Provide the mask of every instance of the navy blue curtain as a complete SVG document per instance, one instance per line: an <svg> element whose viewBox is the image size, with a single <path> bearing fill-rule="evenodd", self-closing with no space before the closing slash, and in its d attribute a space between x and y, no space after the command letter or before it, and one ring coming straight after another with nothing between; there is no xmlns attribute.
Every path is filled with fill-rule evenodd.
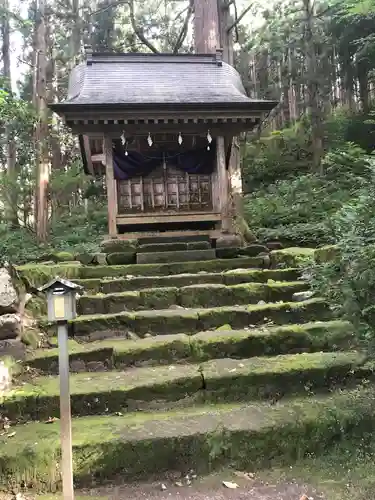
<svg viewBox="0 0 375 500"><path fill-rule="evenodd" d="M216 152L215 142L210 145L210 151L207 147L181 152L177 151L153 152L149 155L145 155L135 151L128 151L127 156L122 145L118 143L114 144L113 156L114 170L114 175L116 180L127 180L139 176L147 176L156 168L162 165L164 160L167 165L175 166L188 174L210 174L214 171Z"/></svg>

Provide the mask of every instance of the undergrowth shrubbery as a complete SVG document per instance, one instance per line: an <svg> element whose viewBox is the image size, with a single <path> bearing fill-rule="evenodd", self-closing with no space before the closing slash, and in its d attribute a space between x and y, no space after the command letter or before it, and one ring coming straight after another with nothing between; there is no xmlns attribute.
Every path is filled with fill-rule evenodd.
<svg viewBox="0 0 375 500"><path fill-rule="evenodd" d="M259 238L266 240L279 239L288 244L296 244L306 246L318 246L319 244L332 243L334 239L330 225L330 217L340 210L343 205L357 196L359 191L365 186L370 177L370 168L371 158L359 147L352 143L345 143L340 149L336 149L327 153L323 161L323 174L305 173L291 179L285 179L277 181L250 194L245 197L245 216L249 224L257 233Z"/></svg>
<svg viewBox="0 0 375 500"><path fill-rule="evenodd" d="M374 176L365 187L361 189L357 197L344 205L331 219L332 234L337 242L338 249L337 256L333 261L315 265L312 269L313 277L313 285L321 295L327 297L339 316L346 318L355 324L358 337L369 348L373 351L375 346L375 199Z"/></svg>
<svg viewBox="0 0 375 500"><path fill-rule="evenodd" d="M290 245L313 246L319 247L325 244L335 244L337 248L329 262L317 263L309 269L313 279L313 285L319 295L327 298L338 316L353 321L359 342L373 353L375 348L375 159L371 154L373 150L373 122L363 115L351 116L344 110L328 119L325 125L326 150L321 173L311 173L311 167L306 169L305 160L309 161L308 146L304 145L300 155L297 151L300 142L292 136L297 133L302 140L307 140L303 129L290 129L280 134L273 134L259 144L251 146L246 160L252 162L247 164L248 185L253 184L245 198L245 215L250 226L262 240L279 239ZM261 157L254 158L256 148ZM265 144L273 144L270 149ZM277 157L277 148L281 149Z"/></svg>
<svg viewBox="0 0 375 500"><path fill-rule="evenodd" d="M36 239L35 234L32 228L21 227L17 229L10 229L5 225L0 225L0 261L9 261L15 264L19 264L39 259L43 255L55 252L62 251L70 252L74 255L83 252L97 250L101 240L106 231L107 223L107 212L106 207L101 204L96 204L96 206L92 206L86 213L81 205L67 212L64 211L58 219L51 221L50 236L48 243L44 245L39 245Z"/></svg>

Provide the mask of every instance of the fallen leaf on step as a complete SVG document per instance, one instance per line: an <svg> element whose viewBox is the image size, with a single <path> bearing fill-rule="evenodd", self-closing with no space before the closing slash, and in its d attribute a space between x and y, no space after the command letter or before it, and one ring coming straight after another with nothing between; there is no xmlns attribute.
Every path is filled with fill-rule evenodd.
<svg viewBox="0 0 375 500"><path fill-rule="evenodd" d="M234 474L238 477L243 478L249 480L250 480L254 479L255 475L254 473L248 472L238 471L234 471Z"/></svg>
<svg viewBox="0 0 375 500"><path fill-rule="evenodd" d="M8 433L7 437L10 438L15 436L16 434L16 432L13 432L9 434Z"/></svg>
<svg viewBox="0 0 375 500"><path fill-rule="evenodd" d="M161 490L164 491L167 489L166 485L162 483L161 486Z"/></svg>
<svg viewBox="0 0 375 500"><path fill-rule="evenodd" d="M238 484L233 482L223 481L222 484L227 488L231 489L235 489L239 487L239 485Z"/></svg>
<svg viewBox="0 0 375 500"><path fill-rule="evenodd" d="M46 424L50 424L55 422L58 421L58 418L54 417L49 417L48 420L45 421Z"/></svg>

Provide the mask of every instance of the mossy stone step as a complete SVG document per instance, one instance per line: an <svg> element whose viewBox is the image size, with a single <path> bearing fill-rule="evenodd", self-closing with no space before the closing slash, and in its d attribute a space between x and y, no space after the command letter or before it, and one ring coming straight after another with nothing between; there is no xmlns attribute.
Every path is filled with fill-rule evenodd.
<svg viewBox="0 0 375 500"><path fill-rule="evenodd" d="M208 234L206 235L188 235L184 236L180 235L178 236L161 236L143 237L139 238L139 245L157 244L172 243L184 243L205 242L209 242L212 240Z"/></svg>
<svg viewBox="0 0 375 500"><path fill-rule="evenodd" d="M168 252L188 250L203 250L212 248L210 242L206 241L197 241L193 242L182 242L164 243L142 244L139 245L138 250L139 253L149 253Z"/></svg>
<svg viewBox="0 0 375 500"><path fill-rule="evenodd" d="M101 295L101 294L81 296L78 302L78 313L83 315L94 314L108 314L147 309L167 309L175 305L181 306L185 308L228 306L247 304L256 304L261 301L266 302L291 301L294 294L308 289L308 283L301 281L295 282L251 283L229 286L215 284L193 285L180 288L171 287L143 289L138 291L133 291Z"/></svg>
<svg viewBox="0 0 375 500"><path fill-rule="evenodd" d="M274 250L270 252L271 267L301 267L314 262L315 249L311 248L295 247L290 247L284 249Z"/></svg>
<svg viewBox="0 0 375 500"><path fill-rule="evenodd" d="M207 249L203 250L182 250L172 251L148 252L144 253L138 252L136 258L137 264L142 264L165 263L172 262L177 263L182 262L186 262L209 261L215 259L216 254L214 249Z"/></svg>
<svg viewBox="0 0 375 500"><path fill-rule="evenodd" d="M121 481L150 478L172 470L184 473L192 468L200 475L228 465L237 469L255 471L259 468L280 463L292 465L297 458L309 454L325 454L336 441L355 436L360 440L374 428L375 392L372 388L343 391L318 397L287 399L273 405L268 403L208 405L168 412L139 412L116 416L86 417L74 419L72 427L75 483L80 487L121 479ZM37 488L48 488L54 491L61 486L61 479L56 466L60 460L60 426L58 422L48 425L41 423L30 423L15 427L15 437L0 436L0 478L2 487L9 487L8 479L12 477L12 487L19 487L26 482Z"/></svg>
<svg viewBox="0 0 375 500"><path fill-rule="evenodd" d="M244 358L255 356L284 354L300 352L331 351L341 348L347 349L353 343L353 327L348 321L332 321L271 327L246 330L227 330L225 324L220 330L203 332L190 336L184 334L168 335L137 340L136 341L117 339L82 344L69 339L70 364L72 372L108 370L129 368L133 366L155 366L161 364L204 361L225 357L230 358ZM58 348L38 350L30 354L26 362L31 367L46 373L58 374Z"/></svg>
<svg viewBox="0 0 375 500"><path fill-rule="evenodd" d="M70 335L90 337L93 333L101 333L105 336L124 335L130 331L140 335L151 334L158 335L178 333L196 333L200 331L214 329L226 324L237 330L252 325L266 324L272 322L277 324L305 323L310 321L331 319L331 312L327 303L321 299L310 299L305 301L290 303L285 303L231 307L225 307L202 309L179 309L131 312L86 316L81 316L70 323Z"/></svg>
<svg viewBox="0 0 375 500"><path fill-rule="evenodd" d="M71 280L96 278L100 279L104 278L134 276L161 276L174 275L184 273L219 272L242 268L263 268L265 265L263 257L244 257L233 259L218 259L205 261L189 262L171 262L163 264L140 264L116 266L83 266L79 263L73 264L46 265L40 264L30 264L19 266L17 268L18 273L32 285L36 287L41 286L57 276Z"/></svg>
<svg viewBox="0 0 375 500"><path fill-rule="evenodd" d="M332 384L343 383L349 376L356 377L369 376L370 372L361 368L364 358L363 354L354 352L322 353L318 352L255 358L238 360L226 358L195 364L174 365L154 367L136 368L122 372L80 373L72 374L70 378L72 414L78 416L125 411L129 408L144 408L146 403L171 402L194 396L198 400L218 400L233 401L264 398L272 398L287 394L305 393L307 385L310 390L332 387ZM59 415L59 377L44 376L33 379L32 383L26 384L12 390L3 398L2 413L13 420L35 420Z"/></svg>
<svg viewBox="0 0 375 500"><path fill-rule="evenodd" d="M296 281L300 275L300 270L296 268L267 270L254 269L241 269L225 271L220 273L214 273L202 272L195 274L182 274L163 276L130 276L126 278L117 278L113 279L109 278L103 280L99 278L74 280L75 282L83 286L86 292L107 294L128 291L134 291L146 288L179 287L202 284L212 284L235 285L245 283L275 281Z"/></svg>

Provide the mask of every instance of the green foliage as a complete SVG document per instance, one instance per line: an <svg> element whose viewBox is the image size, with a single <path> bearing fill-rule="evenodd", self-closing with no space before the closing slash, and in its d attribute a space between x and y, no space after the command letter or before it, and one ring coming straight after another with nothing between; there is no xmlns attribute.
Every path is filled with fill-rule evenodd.
<svg viewBox="0 0 375 500"><path fill-rule="evenodd" d="M329 217L335 214L344 205L357 196L359 191L366 187L371 177L371 157L366 155L364 151L353 143L346 143L339 149L335 149L327 153L323 161L324 174L309 174L295 175L294 178L277 181L246 196L245 201L245 216L252 228L260 239L268 240L279 239L288 244L297 244L303 246L317 246L321 244L334 242L335 238L330 227Z"/></svg>
<svg viewBox="0 0 375 500"><path fill-rule="evenodd" d="M23 227L10 231L6 225L0 225L0 261L9 261L15 264L20 264L35 260L39 260L41 256L51 254L58 251L64 251L72 253L74 255L81 252L90 251L95 252L99 250L99 244L102 237L106 231L107 221L107 215L106 208L102 205L97 205L92 207L85 213L82 207L77 207L70 211L65 212L62 218L51 222L51 235L49 241L46 245L39 245L31 228Z"/></svg>
<svg viewBox="0 0 375 500"><path fill-rule="evenodd" d="M244 184L245 192L252 192L275 181L277 179L288 179L302 173L306 173L310 170L311 164L311 155L308 144L308 135L302 125L298 123L295 127L273 132L269 135L263 136L259 140L246 143L244 150L243 166Z"/></svg>
<svg viewBox="0 0 375 500"><path fill-rule="evenodd" d="M332 233L338 245L338 252L336 257L333 261L313 266L314 286L331 301L338 313L354 323L359 337L373 350L375 346L375 310L374 306L375 286L375 200L374 177L358 193L356 197L350 200L331 217L331 223Z"/></svg>

